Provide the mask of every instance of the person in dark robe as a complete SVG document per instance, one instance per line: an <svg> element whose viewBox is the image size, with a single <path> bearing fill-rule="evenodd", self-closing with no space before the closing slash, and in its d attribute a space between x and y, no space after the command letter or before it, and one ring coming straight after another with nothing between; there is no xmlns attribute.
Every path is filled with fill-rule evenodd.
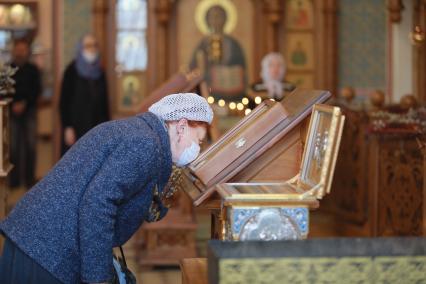
<svg viewBox="0 0 426 284"><path fill-rule="evenodd" d="M12 59L11 66L18 68L16 72L12 77L15 81L15 92L11 106L10 124L11 126L11 161L15 168L11 171L10 185L12 188L22 186L31 187L35 182L35 169L36 155L35 151L36 143L36 112L37 100L41 92L41 77L39 69L29 61L30 55L30 46L28 42L24 40L17 40L14 44L12 52Z"/></svg>
<svg viewBox="0 0 426 284"><path fill-rule="evenodd" d="M60 105L60 113L63 131L62 140L62 155L80 138L88 131L95 126L110 119L109 114L106 79L105 74L101 67L98 43L93 35L88 34L83 37L78 45L76 57L67 67L64 73L61 90Z"/></svg>

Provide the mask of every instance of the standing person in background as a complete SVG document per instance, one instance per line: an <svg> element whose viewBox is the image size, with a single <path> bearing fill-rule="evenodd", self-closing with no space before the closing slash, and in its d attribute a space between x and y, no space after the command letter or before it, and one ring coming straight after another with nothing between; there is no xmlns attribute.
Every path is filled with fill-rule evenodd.
<svg viewBox="0 0 426 284"><path fill-rule="evenodd" d="M284 81L286 71L286 67L285 62L283 56L279 53L275 52L271 52L264 56L261 63L262 71L261 69L260 75L263 82L252 85L255 92L266 92L269 99L282 100L285 94L285 91L289 92L295 90L295 85Z"/></svg>
<svg viewBox="0 0 426 284"><path fill-rule="evenodd" d="M93 34L84 35L78 45L76 57L67 67L64 73L61 90L60 103L60 113L63 131L62 140L62 155L81 137L89 130L95 126L110 119L109 115L107 93L107 87L105 74L101 67L98 44Z"/></svg>
<svg viewBox="0 0 426 284"><path fill-rule="evenodd" d="M36 121L37 99L41 92L41 77L40 72L36 66L28 61L31 53L29 43L24 40L16 40L13 45L11 66L19 68L12 78L15 80L15 92L11 108L11 161L14 166L11 176L10 185L12 188L24 185L29 188L35 183L35 158L36 136Z"/></svg>

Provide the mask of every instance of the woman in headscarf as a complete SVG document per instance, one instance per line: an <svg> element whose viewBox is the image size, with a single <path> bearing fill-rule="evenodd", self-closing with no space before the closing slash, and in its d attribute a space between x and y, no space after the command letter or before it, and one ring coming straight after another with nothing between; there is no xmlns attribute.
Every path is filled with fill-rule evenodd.
<svg viewBox="0 0 426 284"><path fill-rule="evenodd" d="M85 34L79 43L77 49L76 57L67 67L64 73L61 90L60 103L60 113L63 131L62 140L62 155L81 137L89 130L100 123L107 121L109 116L106 78L100 64L100 57L98 44L94 36L90 34Z"/></svg>
<svg viewBox="0 0 426 284"><path fill-rule="evenodd" d="M105 283L113 278L113 266L112 249L125 243L136 231L144 221L152 222L161 219L167 212L163 200L169 196L165 186L171 174L173 163L180 167L187 165L197 157L200 151L200 145L213 118L213 112L205 99L193 93L169 95L150 107L149 111L130 118L102 123L91 130L74 144L53 169L22 198L4 221L0 222L0 230L6 237L5 247L0 262L0 283L5 284L38 283L48 284L57 283Z"/></svg>
<svg viewBox="0 0 426 284"><path fill-rule="evenodd" d="M295 89L294 85L283 81L284 80L286 69L285 62L283 56L279 53L275 52L271 52L264 56L261 63L261 70L260 75L262 79L262 83L258 83L253 85L253 90L256 92L262 92L266 91L268 97L277 100L281 100L284 96L284 91L291 91Z"/></svg>

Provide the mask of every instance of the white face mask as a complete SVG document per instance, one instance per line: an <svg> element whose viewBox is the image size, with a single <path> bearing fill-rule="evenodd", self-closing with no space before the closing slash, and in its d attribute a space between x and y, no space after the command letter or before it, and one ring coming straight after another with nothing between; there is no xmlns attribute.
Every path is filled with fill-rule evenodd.
<svg viewBox="0 0 426 284"><path fill-rule="evenodd" d="M193 142L192 143L189 147L188 147L184 149L184 150L177 161L176 160L176 165L179 167L183 167L187 165L196 159L200 152L200 147L197 143Z"/></svg>
<svg viewBox="0 0 426 284"><path fill-rule="evenodd" d="M95 62L96 61L98 57L98 53L96 52L94 52L83 50L82 54L84 58L87 62L91 64Z"/></svg>

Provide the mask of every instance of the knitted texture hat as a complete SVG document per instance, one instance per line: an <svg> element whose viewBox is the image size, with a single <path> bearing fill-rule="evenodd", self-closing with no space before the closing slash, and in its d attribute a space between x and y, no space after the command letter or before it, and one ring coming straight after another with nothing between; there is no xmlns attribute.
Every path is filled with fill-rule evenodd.
<svg viewBox="0 0 426 284"><path fill-rule="evenodd" d="M195 121L203 121L211 124L213 117L213 112L207 101L202 97L194 93L180 93L169 95L163 98L159 101L150 106L148 110L156 115L165 121L176 121L184 118L188 120Z"/></svg>

